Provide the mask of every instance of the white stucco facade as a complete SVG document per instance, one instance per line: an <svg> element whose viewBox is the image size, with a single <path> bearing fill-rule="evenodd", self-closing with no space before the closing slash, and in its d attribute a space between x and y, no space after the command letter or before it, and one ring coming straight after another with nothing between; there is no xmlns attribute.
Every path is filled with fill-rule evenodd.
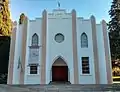
<svg viewBox="0 0 120 92"><path fill-rule="evenodd" d="M10 58L9 62L13 62L13 67L10 68L10 63L9 66L9 70L8 68L9 73L8 78L8 84L49 84L52 79L52 67L55 62L58 58L62 58L62 59L66 64L67 67L68 65L68 81L72 84L111 84L112 82L111 70L110 57L110 51L108 34L104 34L108 31L104 28L106 27L105 22L106 21L102 21L99 25L92 21L96 18L92 15L89 19L85 19L77 16L77 12L74 10L68 13L63 9L56 9L50 13L45 10L43 12L43 16L40 18L36 18L35 20L31 20L27 19L27 24L25 25L24 23L20 25L18 23L17 28L15 35L16 34L14 43L15 45L14 51L14 55L10 55ZM32 52L30 48L35 48L34 46L32 47L32 38L35 33L38 37L38 44L37 48L36 53L38 53L38 57L35 58L30 56ZM87 57L89 58L88 65L89 73L83 73L83 68L82 57ZM87 37L88 46L86 48L82 48L81 46L82 44L82 40L81 35L84 33ZM37 64L37 74L30 74L30 64ZM64 40L60 43L56 42L55 37L55 35L60 33L64 36ZM23 27L26 27L26 34L24 38L22 34L24 34L25 28ZM62 62L61 64L60 62L55 65L62 66ZM25 59L20 59L20 64L18 63L19 59L19 57ZM24 43L22 43L22 41L25 41L26 45L24 47ZM76 49L76 55L74 50L74 49ZM106 57L106 54L108 50L108 54ZM62 38L58 38L59 41ZM24 50L25 52L23 57L23 54ZM95 49L95 45L96 47L98 49ZM18 66L22 66L18 68L17 69ZM12 56L13 58L12 60L11 58ZM12 81L9 80L12 79ZM76 40L76 45L75 43ZM12 44L11 47L12 49ZM108 59L105 58L110 58ZM105 65L108 64L107 66Z"/></svg>

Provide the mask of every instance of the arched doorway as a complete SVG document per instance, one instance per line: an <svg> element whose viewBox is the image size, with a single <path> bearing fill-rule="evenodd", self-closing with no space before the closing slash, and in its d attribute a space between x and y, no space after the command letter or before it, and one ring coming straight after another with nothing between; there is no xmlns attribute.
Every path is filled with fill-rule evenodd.
<svg viewBox="0 0 120 92"><path fill-rule="evenodd" d="M56 59L52 66L52 82L56 82L59 83L60 82L62 83L65 82L63 83L68 82L68 74L69 76L68 71L68 67L64 60L60 57Z"/></svg>

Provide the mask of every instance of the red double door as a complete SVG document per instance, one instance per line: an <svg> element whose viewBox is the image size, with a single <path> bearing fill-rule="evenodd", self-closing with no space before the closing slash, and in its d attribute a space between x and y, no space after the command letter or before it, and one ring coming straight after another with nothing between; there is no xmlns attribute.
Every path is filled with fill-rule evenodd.
<svg viewBox="0 0 120 92"><path fill-rule="evenodd" d="M66 81L64 82L68 81L68 67L66 66L53 66L52 69L52 81Z"/></svg>

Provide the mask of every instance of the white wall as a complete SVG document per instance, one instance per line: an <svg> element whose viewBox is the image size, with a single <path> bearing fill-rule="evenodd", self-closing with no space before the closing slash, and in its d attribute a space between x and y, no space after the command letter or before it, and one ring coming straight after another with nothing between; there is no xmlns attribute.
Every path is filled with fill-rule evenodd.
<svg viewBox="0 0 120 92"><path fill-rule="evenodd" d="M20 25L17 26L16 34L16 38L15 51L14 62L13 75L13 84L19 84L19 79L20 71L20 67L18 70L18 61L20 56L21 58L21 53L22 47L21 49L22 43L22 25L18 26Z"/></svg>
<svg viewBox="0 0 120 92"><path fill-rule="evenodd" d="M28 26L28 30L26 31L28 31L27 38L27 43L26 50L27 48L26 53L26 58L27 56L26 60L26 64L25 67L26 65L25 72L25 81L24 79L25 84L40 84L40 75L41 77L40 72L40 66L39 66L38 67L38 74L33 75L35 74L29 74L29 71L30 69L28 65L29 63L29 54L30 54L29 50L29 46L31 46L32 38L32 36L36 33L39 37L39 46L41 46L41 31L42 31L41 26L42 19L38 19L38 18L34 20L29 20ZM41 47L39 49L39 60L38 61L39 65L41 64Z"/></svg>
<svg viewBox="0 0 120 92"><path fill-rule="evenodd" d="M51 72L52 65L57 58L59 56L60 56L64 59L68 66L70 73L70 77L69 75L70 81L73 85L74 83L74 78L73 51L72 32L72 14L70 13L66 13L64 10L59 12L55 10L54 9L53 13L49 13L47 17L48 17L47 22L47 31L46 56L46 83L47 85L50 81L52 77ZM77 29L77 47L78 55L79 81L80 84L95 84L94 61L93 47L92 34L91 22L90 19L77 18ZM27 39L26 54L25 73L25 78L24 83L27 84L40 84L40 77L41 77L40 73L41 65L40 65L39 70L39 74L35 75L30 75L29 72L29 67L27 66L29 62L29 46L31 46L32 35L36 32L39 37L39 46L43 45L41 43L41 39L42 33L41 35L42 29L42 19L34 19L36 20L31 20L28 22ZM107 83L105 56L104 49L103 34L102 27L101 25L97 25L97 38L99 61L100 79L101 84L103 84ZM21 52L22 48L20 46L22 45L21 41L22 37L22 33L21 28L19 28L17 33L17 37L15 51L15 58L13 82L13 84L15 84L19 83L19 70L17 69L19 56L21 56ZM82 73L82 62L81 57L89 57L90 70L90 74L87 75L83 74ZM87 34L88 38L88 48L81 48L81 35L84 31ZM65 38L63 42L62 43L58 43L54 40L55 36L57 33L61 33L63 34ZM41 63L41 47L40 46L39 52L39 64L42 64Z"/></svg>
<svg viewBox="0 0 120 92"><path fill-rule="evenodd" d="M99 63L100 77L100 83L102 84L106 84L107 82L107 78L106 65L105 55L104 42L103 34L102 25L100 24L98 25L97 26L97 39L98 49Z"/></svg>
<svg viewBox="0 0 120 92"><path fill-rule="evenodd" d="M67 17L65 13L61 13L63 14L58 16L56 15L55 17L56 12L55 11L53 16L49 15L48 18L47 25L48 23L47 34L47 55L46 60L47 58L46 63L46 83L48 84L50 81L50 73L53 62L54 64L55 59L58 59L55 57L61 56L63 57L67 64L69 69L70 69L70 82L73 83L74 83L73 64L73 52L72 48L73 50L72 43L72 21L71 17L73 16L69 15L69 18ZM61 33L63 34L65 38L63 42L61 43L57 43L54 39L54 38L57 33ZM62 19L63 18L65 19Z"/></svg>
<svg viewBox="0 0 120 92"><path fill-rule="evenodd" d="M28 42L28 46L31 46L32 38L32 37L36 32L39 37L39 45L41 45L41 38L42 24L42 19L40 18L38 18L34 20L29 20L30 24L29 22L29 28L28 32L29 30L28 34L29 32Z"/></svg>
<svg viewBox="0 0 120 92"><path fill-rule="evenodd" d="M91 21L89 19L85 20L85 19L80 18L78 19L77 20L77 43L78 57L78 61L79 75L79 83L82 84L94 84L95 82L94 66L94 60L93 49L92 34ZM89 74L85 75L87 74L82 74L82 62L81 57L89 57L90 72L90 74ZM88 38L88 48L81 48L81 34L84 32L87 34Z"/></svg>

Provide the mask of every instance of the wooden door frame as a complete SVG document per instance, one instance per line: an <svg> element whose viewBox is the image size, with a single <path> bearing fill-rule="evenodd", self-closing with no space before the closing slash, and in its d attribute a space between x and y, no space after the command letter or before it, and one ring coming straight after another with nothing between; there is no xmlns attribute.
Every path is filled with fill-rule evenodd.
<svg viewBox="0 0 120 92"><path fill-rule="evenodd" d="M56 67L56 68L60 68L64 67L65 71L67 74L65 79L66 80L62 82L66 82L70 81L69 80L68 67L68 66L52 66L52 74L51 73L52 77L51 81L54 81L52 82L57 81L55 82L59 81L58 82L60 81L61 82L63 81L61 80L55 80L53 76L54 74L54 70L53 69ZM61 74L61 76L62 76L62 75Z"/></svg>

